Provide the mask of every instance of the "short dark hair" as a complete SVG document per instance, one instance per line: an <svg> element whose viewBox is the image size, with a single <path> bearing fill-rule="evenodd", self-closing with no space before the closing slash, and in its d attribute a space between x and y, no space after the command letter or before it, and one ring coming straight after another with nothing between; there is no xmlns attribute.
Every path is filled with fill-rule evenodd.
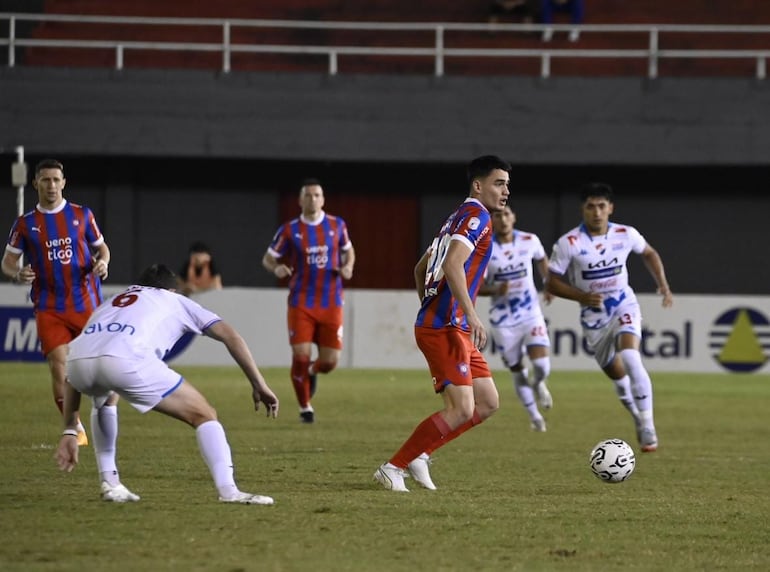
<svg viewBox="0 0 770 572"><path fill-rule="evenodd" d="M178 288L178 280L176 274L164 264L154 264L144 270L140 275L136 282L138 285L164 289L169 290Z"/></svg>
<svg viewBox="0 0 770 572"><path fill-rule="evenodd" d="M316 178L306 178L302 181L301 185L301 189L307 186L314 186L312 185L322 186L320 180Z"/></svg>
<svg viewBox="0 0 770 572"><path fill-rule="evenodd" d="M64 173L64 168L62 163L57 160L51 159L45 159L38 162L35 167L34 173L36 178L41 170L48 169L57 169Z"/></svg>
<svg viewBox="0 0 770 572"><path fill-rule="evenodd" d="M201 241L197 241L192 243L189 249L189 254L198 253L209 253L211 252L207 244Z"/></svg>
<svg viewBox="0 0 770 572"><path fill-rule="evenodd" d="M469 185L476 179L485 177L490 174L493 170L499 169L508 172L512 170L511 164L499 157L494 155L485 155L474 159L470 162L467 168L467 176Z"/></svg>
<svg viewBox="0 0 770 572"><path fill-rule="evenodd" d="M612 187L608 184L600 182L591 182L593 183L588 183L581 186L580 191L581 202L585 202L590 197L599 197L603 198L612 203L614 194Z"/></svg>

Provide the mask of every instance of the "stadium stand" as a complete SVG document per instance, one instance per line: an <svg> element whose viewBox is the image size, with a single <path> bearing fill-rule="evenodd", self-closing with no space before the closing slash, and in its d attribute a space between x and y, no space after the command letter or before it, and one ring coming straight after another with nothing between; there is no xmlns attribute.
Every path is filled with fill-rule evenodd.
<svg viewBox="0 0 770 572"><path fill-rule="evenodd" d="M487 3L467 0L462 2L386 0L352 3L339 0L286 0L267 2L224 0L216 2L197 0L157 2L153 0L47 0L44 10L49 14L285 20L367 22L447 22L486 23ZM741 0L714 2L710 0L683 0L676 2L594 0L587 5L586 24L770 25L770 3ZM432 31L395 31L252 28L234 26L231 39L235 44L379 46L430 48L435 44ZM565 34L557 34L552 42L544 45L539 32L481 31L446 31L444 45L455 48L584 50L589 49L647 49L650 35L644 32L582 32L579 42L568 42ZM221 26L147 25L140 26L99 23L43 22L34 27L30 37L41 39L123 40L149 42L222 43L223 32ZM714 34L669 32L660 37L660 49L770 50L770 34L754 32ZM171 68L221 70L222 53L134 49L125 51L125 68ZM552 59L550 75L609 76L645 76L648 65L644 59L590 58ZM326 55L233 53L232 71L304 71L324 73L329 68ZM751 59L726 58L661 60L658 67L660 76L753 76L756 63ZM25 65L48 66L115 67L115 50L99 49L28 47L24 56ZM431 57L385 56L339 56L339 73L433 73L434 63ZM539 59L483 58L449 58L444 66L446 75L539 75Z"/></svg>

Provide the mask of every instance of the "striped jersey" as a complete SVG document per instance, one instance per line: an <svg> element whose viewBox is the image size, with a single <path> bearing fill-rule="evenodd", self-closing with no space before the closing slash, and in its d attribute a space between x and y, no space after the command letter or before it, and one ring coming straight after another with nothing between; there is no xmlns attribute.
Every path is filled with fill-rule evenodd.
<svg viewBox="0 0 770 572"><path fill-rule="evenodd" d="M502 243L494 237L491 258L487 270L486 283L491 284L507 283L507 289L505 294L492 296L490 306L490 324L495 327L512 326L528 322L534 318L541 318L543 315L533 277L533 261L541 260L547 256L540 240L537 235L514 229L512 242Z"/></svg>
<svg viewBox="0 0 770 572"><path fill-rule="evenodd" d="M480 287L483 282L486 269L491 255L492 231L491 217L489 211L475 198L467 198L457 210L449 216L432 242L429 250L430 254L425 279L424 297L414 325L439 329L446 326L454 326L469 331L465 315L451 291L441 268L451 240L459 240L468 246L472 251L464 265L469 295L474 304Z"/></svg>
<svg viewBox="0 0 770 572"><path fill-rule="evenodd" d="M318 221L309 222L302 216L283 224L276 232L267 251L277 259L283 259L293 270L289 283L289 291L288 302L291 307L334 309L343 305L343 285L338 269L342 265L341 254L353 247L345 222L342 218L324 212Z"/></svg>
<svg viewBox="0 0 770 572"><path fill-rule="evenodd" d="M92 272L94 261L91 250L105 242L91 210L86 207L68 202L65 198L56 209L48 211L37 205L36 209L17 218L12 227L6 247L7 251L26 256L26 262L31 265L36 275L31 287L31 297L36 310L91 312L102 302L101 280Z"/></svg>

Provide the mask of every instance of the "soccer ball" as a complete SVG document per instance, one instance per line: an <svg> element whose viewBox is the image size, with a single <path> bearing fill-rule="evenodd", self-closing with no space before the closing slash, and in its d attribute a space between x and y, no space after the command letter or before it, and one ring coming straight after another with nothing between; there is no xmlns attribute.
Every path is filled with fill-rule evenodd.
<svg viewBox="0 0 770 572"><path fill-rule="evenodd" d="M593 448L590 454L590 467L595 476L606 483L618 483L626 480L633 472L635 468L635 454L631 447L624 441L620 439L608 439L600 442Z"/></svg>

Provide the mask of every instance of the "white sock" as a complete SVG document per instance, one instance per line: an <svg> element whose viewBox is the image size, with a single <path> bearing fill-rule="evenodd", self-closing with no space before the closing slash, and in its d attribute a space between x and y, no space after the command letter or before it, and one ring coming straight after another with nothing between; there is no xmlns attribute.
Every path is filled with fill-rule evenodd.
<svg viewBox="0 0 770 572"><path fill-rule="evenodd" d="M645 414L645 419L650 418L653 407L653 393L651 380L648 373L642 363L641 356L638 350L630 349L623 349L619 354L627 373L630 378L630 382L633 398L640 412L650 412L650 415Z"/></svg>
<svg viewBox="0 0 770 572"><path fill-rule="evenodd" d="M116 405L105 405L98 407L92 406L91 417L93 444L97 466L101 480L113 486L120 483L119 475L116 464L116 445L118 433L118 413Z"/></svg>
<svg viewBox="0 0 770 572"><path fill-rule="evenodd" d="M514 388L521 403L528 413L531 419L538 419L542 418L536 403L533 389L528 382L528 372L526 368L519 371L512 371L513 382Z"/></svg>
<svg viewBox="0 0 770 572"><path fill-rule="evenodd" d="M541 382L546 380L550 372L551 366L549 357L540 357L538 358L532 359L533 373L534 378L533 385L536 385Z"/></svg>
<svg viewBox="0 0 770 572"><path fill-rule="evenodd" d="M209 469L220 497L225 498L232 498L238 491L234 478L234 470L230 446L227 441L224 429L220 422L215 419L204 423L197 427L196 436L200 452Z"/></svg>
<svg viewBox="0 0 770 572"><path fill-rule="evenodd" d="M615 389L621 403L632 415L636 422L639 418L639 410L632 396L631 392L630 379L628 375L627 375L622 378L617 380L612 380L615 386Z"/></svg>

